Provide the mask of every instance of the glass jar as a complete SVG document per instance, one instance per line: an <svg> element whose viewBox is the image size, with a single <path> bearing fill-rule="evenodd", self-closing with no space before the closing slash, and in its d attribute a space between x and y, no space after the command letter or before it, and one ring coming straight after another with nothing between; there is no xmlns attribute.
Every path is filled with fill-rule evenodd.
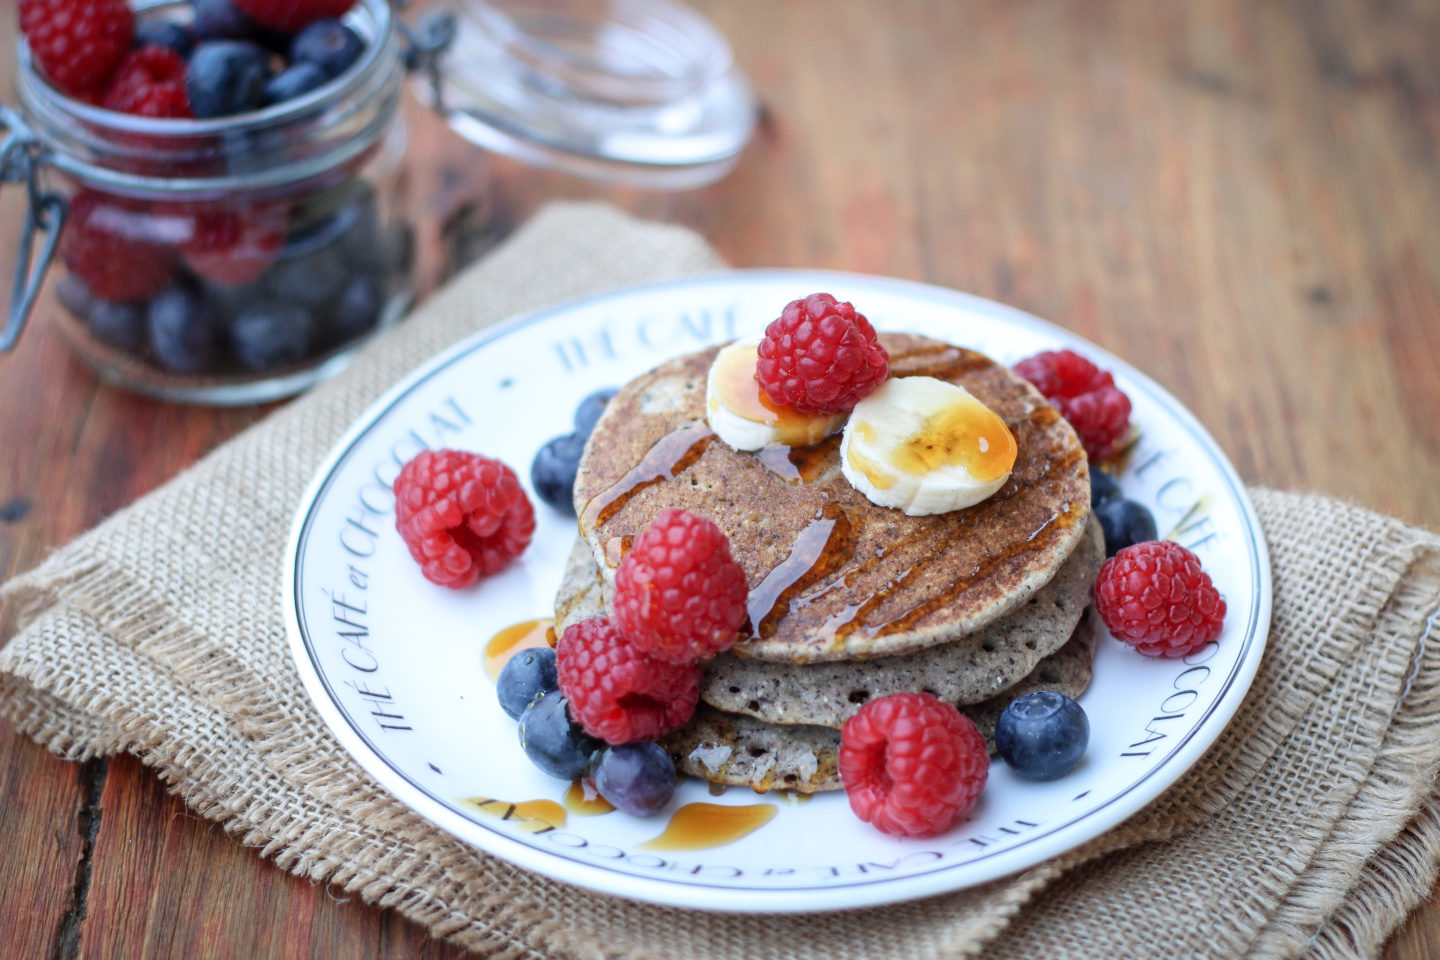
<svg viewBox="0 0 1440 960"><path fill-rule="evenodd" d="M654 189L689 189L712 183L734 167L756 124L754 98L723 37L696 13L669 0L467 0L440 6L414 29L396 18L388 0L358 0L343 20L367 43L363 57L340 77L308 94L258 111L210 120L153 119L105 110L59 93L37 72L26 44L20 43L17 112L0 103L0 180L28 183L29 203L9 321L0 328L0 353L12 347L54 253L59 325L69 343L106 380L162 399L219 404L254 403L290 395L337 371L365 339L399 319L411 298L413 238L400 173L406 136L398 105L405 71L419 71L419 95L461 135L486 149L590 178ZM131 0L138 16L184 21L192 8L185 0Z"/></svg>
<svg viewBox="0 0 1440 960"><path fill-rule="evenodd" d="M399 174L407 137L399 107L404 69L392 11L386 0L360 0L345 21L367 44L361 60L340 77L309 94L258 111L210 120L156 119L105 110L66 96L41 77L22 43L17 84L19 111L4 118L11 129L6 152L11 170L28 162L31 192L30 226L56 245L56 318L67 341L105 380L166 400L223 404L255 403L293 394L338 370L363 341L400 318L411 298L413 234ZM138 16L175 15L189 4L152 0L136 4Z"/></svg>

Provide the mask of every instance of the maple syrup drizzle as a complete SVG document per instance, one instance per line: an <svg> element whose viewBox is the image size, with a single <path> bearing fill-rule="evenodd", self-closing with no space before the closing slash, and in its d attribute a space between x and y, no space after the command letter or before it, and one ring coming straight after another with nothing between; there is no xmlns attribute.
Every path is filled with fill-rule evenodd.
<svg viewBox="0 0 1440 960"><path fill-rule="evenodd" d="M563 804L566 810L581 816L595 816L612 812L615 808L599 794L592 781L587 777L574 780L563 795Z"/></svg>
<svg viewBox="0 0 1440 960"><path fill-rule="evenodd" d="M483 651L482 661L485 672L493 681L497 680L506 663L523 650L555 645L554 619L542 618L510 625L497 632L486 644Z"/></svg>
<svg viewBox="0 0 1440 960"><path fill-rule="evenodd" d="M567 821L566 810L553 800L538 799L518 803L482 797L473 797L460 800L462 804L487 816L513 823L524 832L538 834L564 827Z"/></svg>
<svg viewBox="0 0 1440 960"><path fill-rule="evenodd" d="M736 806L705 803L689 803L675 811L664 831L652 840L639 845L639 849L655 851L680 851L710 849L736 841L752 833L772 820L779 810L776 805L769 803Z"/></svg>
<svg viewBox="0 0 1440 960"><path fill-rule="evenodd" d="M974 397L966 397L963 401L949 407L927 420L923 429L903 441L896 449L891 459L892 464L902 471L914 475L924 474L944 466L963 465L972 478L986 482L996 480L1010 471L1015 462L1018 448L1014 436L1001 417Z"/></svg>
<svg viewBox="0 0 1440 960"><path fill-rule="evenodd" d="M810 521L798 535L787 558L769 572L749 594L747 601L750 636L772 636L777 622L788 613L790 598L819 579L832 573L850 559L854 550L853 524L848 515L836 504L825 504L818 516Z"/></svg>
<svg viewBox="0 0 1440 960"><path fill-rule="evenodd" d="M633 535L624 535L607 539L604 548L605 559L608 566L612 568L618 568L625 555L630 549L635 539Z"/></svg>
<svg viewBox="0 0 1440 960"><path fill-rule="evenodd" d="M792 447L775 444L769 445L756 452L757 459L773 474L789 484L806 484L815 482L830 466L842 440L841 434L833 434L818 443L801 447Z"/></svg>
<svg viewBox="0 0 1440 960"><path fill-rule="evenodd" d="M590 500L582 512L581 529L591 530L612 518L638 493L651 485L678 476L695 463L715 439L715 435L703 421L692 421L681 426L655 443L638 464L613 485Z"/></svg>
<svg viewBox="0 0 1440 960"><path fill-rule="evenodd" d="M948 587L903 610L888 612L881 620L873 617L884 603L922 574L927 561L961 538L972 534L977 513L957 522L929 523L888 545L884 555L866 559L846 569L841 576L791 601L791 612L814 605L851 586L854 577L875 568L880 562L893 562L897 551L918 542L927 544L924 554L870 595L836 609L815 631L833 651L845 648L848 638L858 631L870 639L906 630L925 617L955 601L976 582L988 576L1000 565L1025 552L1043 549L1053 538L1074 525L1081 511L1072 510L1048 515L1027 535L1014 539L1002 549L979 559L970 575L958 578ZM1044 458L1038 475L1021 481L1025 484L1039 487L1055 476L1067 475L1084 453L1076 449L1058 458ZM1031 413L1021 422L1047 426L1060 416L1048 405Z"/></svg>
<svg viewBox="0 0 1440 960"><path fill-rule="evenodd" d="M718 409L720 401L741 418L774 427L780 444L791 447L801 447L817 443L829 433L832 417L806 414L774 403L766 395L756 379L757 354L755 348L743 349L737 344L720 352L716 357L712 374L718 399L711 400L711 409Z"/></svg>

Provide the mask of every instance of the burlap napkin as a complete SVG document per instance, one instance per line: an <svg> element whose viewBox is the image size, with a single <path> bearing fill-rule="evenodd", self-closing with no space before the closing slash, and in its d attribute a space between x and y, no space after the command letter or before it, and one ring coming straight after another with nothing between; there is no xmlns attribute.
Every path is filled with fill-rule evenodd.
<svg viewBox="0 0 1440 960"><path fill-rule="evenodd" d="M287 407L6 587L6 602L20 606L19 632L0 653L3 705L21 729L68 758L131 751L153 767L191 806L287 869L394 908L441 936L496 957L808 958L1049 957L1336 957L1371 954L1428 891L1440 864L1440 799L1432 785L1440 760L1440 651L1422 639L1440 603L1440 538L1387 518L1321 498L1253 490L1274 563L1275 619L1264 662L1243 709L1204 760L1163 798L1121 827L1067 856L985 887L889 908L791 917L730 916L643 906L566 887L476 851L431 827L379 789L333 742L308 702L291 664L279 609L281 554L293 511L318 462L354 417L398 377L452 341L510 314L591 290L724 266L699 238L681 229L636 222L602 206L553 207L370 349L346 374Z"/></svg>

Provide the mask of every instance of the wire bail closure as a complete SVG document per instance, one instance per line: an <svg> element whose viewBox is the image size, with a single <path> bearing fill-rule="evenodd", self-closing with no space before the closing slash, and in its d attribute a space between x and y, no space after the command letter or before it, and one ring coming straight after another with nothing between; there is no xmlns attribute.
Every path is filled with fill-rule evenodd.
<svg viewBox="0 0 1440 960"><path fill-rule="evenodd" d="M42 191L39 181L40 171L45 162L41 145L15 110L0 103L0 128L7 133L0 145L0 183L25 183L28 199L26 215L23 222L12 295L6 323L0 330L0 354L13 349L36 300L49 266L53 260L68 212L68 203L60 193ZM37 234L41 242L36 256Z"/></svg>
<svg viewBox="0 0 1440 960"><path fill-rule="evenodd" d="M443 117L448 113L444 105L443 75L439 65L440 58L454 42L458 30L454 13L442 10L433 12L421 17L415 26L398 17L395 21L404 43L403 62L407 72L423 74L431 89L433 110ZM402 8L408 5L408 0L396 0L396 6Z"/></svg>

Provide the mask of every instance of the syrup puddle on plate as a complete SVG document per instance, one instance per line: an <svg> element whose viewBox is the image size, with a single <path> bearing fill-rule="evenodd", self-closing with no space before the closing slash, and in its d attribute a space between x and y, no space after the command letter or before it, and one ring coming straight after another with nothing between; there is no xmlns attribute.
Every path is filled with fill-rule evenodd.
<svg viewBox="0 0 1440 960"><path fill-rule="evenodd" d="M488 817L510 822L525 833L539 834L564 827L567 820L566 809L554 801L541 799L515 803L483 797L461 798L458 802L462 807Z"/></svg>
<svg viewBox="0 0 1440 960"><path fill-rule="evenodd" d="M594 816L601 815L614 811L615 807L602 797L588 778L574 780L564 793L563 802L566 809L580 816Z"/></svg>
<svg viewBox="0 0 1440 960"><path fill-rule="evenodd" d="M663 832L653 839L640 845L639 849L650 851L680 851L710 849L734 842L752 833L772 820L778 812L778 807L771 803L733 806L704 803L689 803L676 810Z"/></svg>
<svg viewBox="0 0 1440 960"><path fill-rule="evenodd" d="M524 650L555 645L554 620L550 618L541 618L515 624L504 628L495 634L485 645L482 657L484 670L492 681L497 681L506 663L513 657Z"/></svg>

